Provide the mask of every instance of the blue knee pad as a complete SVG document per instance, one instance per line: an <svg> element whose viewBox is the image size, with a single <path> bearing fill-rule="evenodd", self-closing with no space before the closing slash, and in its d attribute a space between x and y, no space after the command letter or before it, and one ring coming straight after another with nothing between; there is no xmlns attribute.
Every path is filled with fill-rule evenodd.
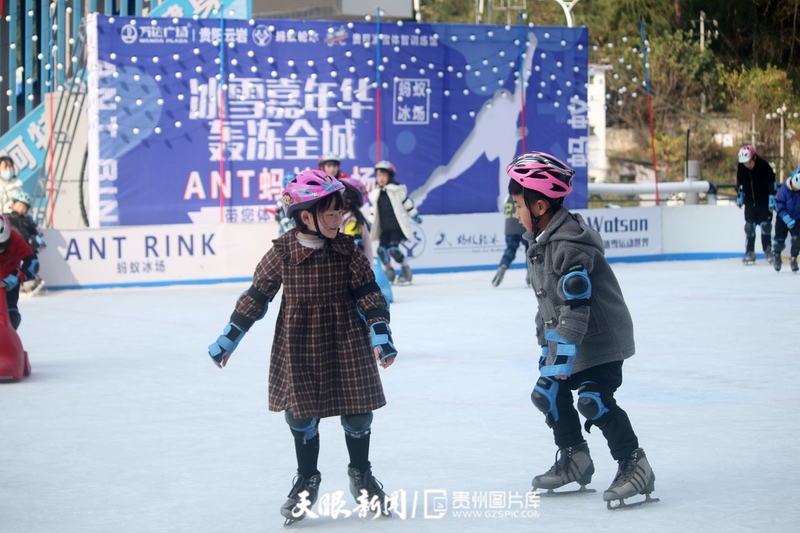
<svg viewBox="0 0 800 533"><path fill-rule="evenodd" d="M357 438L369 435L373 418L373 414L371 411L367 413L348 415L342 415L340 418L342 427L348 435Z"/></svg>
<svg viewBox="0 0 800 533"><path fill-rule="evenodd" d="M587 433L592 425L596 425L602 428L608 418L604 418L609 411L608 407L604 403L598 385L594 382L588 381L582 383L578 391L577 411L587 419L585 426Z"/></svg>
<svg viewBox="0 0 800 533"><path fill-rule="evenodd" d="M299 419L295 418L291 410L291 409L285 411L285 419L292 433L296 437L303 437L305 441L311 440L313 438L318 434L318 418L305 418Z"/></svg>
<svg viewBox="0 0 800 533"><path fill-rule="evenodd" d="M551 427L559 418L556 400L559 385L557 381L547 376L540 376L531 394L531 400L535 407L545 414L546 423Z"/></svg>
<svg viewBox="0 0 800 533"><path fill-rule="evenodd" d="M389 255L396 261L399 263L403 262L405 258L404 254L401 251L398 246L393 246L388 249Z"/></svg>
<svg viewBox="0 0 800 533"><path fill-rule="evenodd" d="M388 252L386 248L382 246L378 248L378 256L381 263L385 264L389 264L390 260L390 258Z"/></svg>

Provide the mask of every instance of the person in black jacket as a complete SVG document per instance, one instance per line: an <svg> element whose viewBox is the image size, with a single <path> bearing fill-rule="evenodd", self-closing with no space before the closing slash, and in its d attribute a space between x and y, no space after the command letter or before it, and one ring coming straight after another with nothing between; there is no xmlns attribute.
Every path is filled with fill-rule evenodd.
<svg viewBox="0 0 800 533"><path fill-rule="evenodd" d="M27 192L19 191L15 196L10 212L6 215L12 228L21 236L30 247L35 258L40 250L46 247L43 237L37 225L33 219L29 214L29 210L32 203L32 198ZM21 287L22 292L32 295L38 294L45 289L45 282L37 274L35 277L24 282Z"/></svg>
<svg viewBox="0 0 800 533"><path fill-rule="evenodd" d="M756 226L761 225L761 241L766 260L771 263L773 255L771 248L772 213L775 208L775 195L777 188L774 172L769 163L764 158L757 156L755 148L751 145L743 145L740 150L738 156L739 163L737 170L737 189L738 193L736 203L739 208L744 207L746 243L746 253L743 259L744 263L755 263L755 246Z"/></svg>

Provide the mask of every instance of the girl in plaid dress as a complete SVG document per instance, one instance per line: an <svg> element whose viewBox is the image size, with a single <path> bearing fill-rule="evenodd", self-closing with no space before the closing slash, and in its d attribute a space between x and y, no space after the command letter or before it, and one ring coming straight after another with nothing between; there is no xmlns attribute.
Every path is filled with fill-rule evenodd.
<svg viewBox="0 0 800 533"><path fill-rule="evenodd" d="M288 184L282 195L287 214L298 226L277 239L256 267L252 285L239 297L229 323L217 341L209 346L209 354L216 365L222 369L244 335L254 323L265 315L269 304L282 286L283 292L272 348L269 376L269 410L283 412L294 438L298 469L291 492L281 511L289 524L304 517L317 498L321 477L317 465L319 450L318 422L321 418L340 416L350 459L348 469L351 493L361 502L369 502L376 511L389 515L386 497L381 485L372 475L369 459L370 428L374 410L386 404L377 366L387 368L393 363L397 352L393 345L386 302L377 284L369 261L349 236L340 234L343 184L324 172L316 169L304 171Z"/></svg>

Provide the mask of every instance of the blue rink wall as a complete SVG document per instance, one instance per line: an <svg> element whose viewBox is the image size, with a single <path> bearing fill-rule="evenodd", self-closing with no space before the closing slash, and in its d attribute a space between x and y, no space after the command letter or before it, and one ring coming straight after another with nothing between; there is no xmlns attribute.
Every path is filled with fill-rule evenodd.
<svg viewBox="0 0 800 533"><path fill-rule="evenodd" d="M278 234L277 222L245 224L131 226L74 230L45 230L46 249L40 253L41 275L50 289L106 288L204 284L248 281L256 265ZM737 257L743 255L743 214L733 206L677 206L610 209L577 210L591 226L601 234L609 262L639 262L673 260L694 260ZM495 269L505 248L504 221L501 213L426 216L421 224L414 226L414 238L403 245L414 273L435 273ZM524 264L521 247L511 268L522 268Z"/></svg>

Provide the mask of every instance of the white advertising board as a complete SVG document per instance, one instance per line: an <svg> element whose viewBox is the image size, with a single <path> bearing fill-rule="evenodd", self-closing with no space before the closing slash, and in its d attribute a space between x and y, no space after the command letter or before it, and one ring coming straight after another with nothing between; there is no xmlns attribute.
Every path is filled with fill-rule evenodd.
<svg viewBox="0 0 800 533"><path fill-rule="evenodd" d="M128 226L75 230L45 230L46 249L40 253L41 275L52 289L211 283L250 280L257 263L278 235L277 222L249 224L195 224L152 226ZM688 206L667 208L659 207L577 210L591 227L601 234L608 259L626 261L670 259L705 259L737 256L741 239L741 214L736 208ZM402 245L413 270L418 273L497 268L505 246L504 221L501 213L424 216L422 224L413 224L414 238ZM519 249L513 266L522 266L522 253Z"/></svg>
<svg viewBox="0 0 800 533"><path fill-rule="evenodd" d="M45 230L44 235L47 248L39 253L41 267L40 274L50 288L98 288L124 286L145 286L233 281L250 279L256 265L278 234L277 223L250 224L136 226L77 230Z"/></svg>

